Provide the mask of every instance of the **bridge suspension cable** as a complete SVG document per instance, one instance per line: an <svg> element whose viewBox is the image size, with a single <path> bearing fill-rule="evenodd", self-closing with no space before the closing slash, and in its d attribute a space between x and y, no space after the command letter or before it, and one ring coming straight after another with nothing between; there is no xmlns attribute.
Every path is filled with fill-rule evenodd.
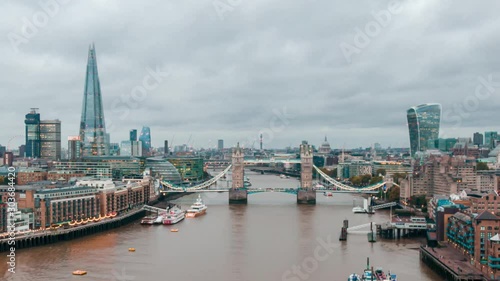
<svg viewBox="0 0 500 281"><path fill-rule="evenodd" d="M160 181L163 187L174 190L182 190L187 192L207 188L212 185L224 176L231 169L232 165L230 165L226 168L220 173L214 177L204 182L194 186L189 187L181 186L174 185L166 181Z"/></svg>
<svg viewBox="0 0 500 281"><path fill-rule="evenodd" d="M314 169L327 181L336 187L343 190L354 191L370 191L375 190L387 183L383 182L372 185L365 187L360 188L347 185L337 181L329 176L318 168L317 166L313 165Z"/></svg>

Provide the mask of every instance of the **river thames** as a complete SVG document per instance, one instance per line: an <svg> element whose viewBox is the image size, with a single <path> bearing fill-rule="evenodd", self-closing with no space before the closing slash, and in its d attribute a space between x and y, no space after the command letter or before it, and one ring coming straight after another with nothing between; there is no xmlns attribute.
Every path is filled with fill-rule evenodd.
<svg viewBox="0 0 500 281"><path fill-rule="evenodd" d="M352 214L353 204L362 204L362 198L357 195L337 194L329 198L318 193L316 205L297 205L295 195L283 193L261 193L249 195L248 205L229 205L227 193L204 193L202 197L208 206L207 215L192 219L187 219L174 226L143 226L137 222L114 230L66 242L16 251L16 274L6 273L1 280L113 280L119 281L188 280L247 281L288 280L292 281L307 280L315 281L346 280L350 273L361 274L366 265L366 258L370 257L371 265L396 273L399 281L443 280L419 261L418 247L423 240L414 239L386 240L379 239L376 243L368 243L366 234L349 234L347 242L338 242L343 219L348 219L351 226L374 222L388 221L389 211L377 211L375 215ZM297 187L298 179L282 179L275 175L263 175L247 172L253 188L278 187ZM173 201L186 209L193 203L197 195L189 195ZM74 276L70 273L78 268L89 272L86 276ZM179 233L170 232L170 228L179 228ZM0 267L7 272L6 261ZM135 252L128 252L129 247L137 248Z"/></svg>

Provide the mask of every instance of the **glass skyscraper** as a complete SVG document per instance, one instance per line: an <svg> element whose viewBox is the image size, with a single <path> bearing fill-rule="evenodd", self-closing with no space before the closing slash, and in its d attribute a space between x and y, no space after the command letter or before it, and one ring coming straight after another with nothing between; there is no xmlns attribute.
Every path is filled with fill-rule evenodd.
<svg viewBox="0 0 500 281"><path fill-rule="evenodd" d="M438 139L439 135L441 111L441 104L421 104L423 105L414 106L407 110L407 115L410 143L410 150L412 158L417 151L425 151L428 147L429 140L433 140Z"/></svg>
<svg viewBox="0 0 500 281"><path fill-rule="evenodd" d="M61 160L61 122L58 120L41 120L40 123L40 130L41 148L40 157L42 158L56 160Z"/></svg>
<svg viewBox="0 0 500 281"><path fill-rule="evenodd" d="M25 116L25 156L32 158L39 158L41 154L41 149L40 126L40 115L37 111L37 108L32 108L30 112Z"/></svg>
<svg viewBox="0 0 500 281"><path fill-rule="evenodd" d="M142 142L142 156L151 156L151 137L150 128L145 126L144 126L141 131L139 138L139 141Z"/></svg>
<svg viewBox="0 0 500 281"><path fill-rule="evenodd" d="M82 157L93 156L99 156L106 155L107 151L106 134L105 121L104 117L100 84L98 74L96 57L95 46L91 45L89 49L84 94L80 127L80 137L82 144Z"/></svg>

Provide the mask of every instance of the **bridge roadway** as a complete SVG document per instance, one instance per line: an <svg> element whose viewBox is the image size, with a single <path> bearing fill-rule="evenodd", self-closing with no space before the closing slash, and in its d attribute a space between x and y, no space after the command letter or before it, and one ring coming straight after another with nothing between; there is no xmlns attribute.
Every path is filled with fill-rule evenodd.
<svg viewBox="0 0 500 281"><path fill-rule="evenodd" d="M246 189L249 194L267 192L276 192L291 193L295 193L300 189L294 188L256 188L254 189ZM194 192L229 192L230 188L218 189L206 189L190 190L188 187L184 190L161 190L160 192L164 194L167 193L173 193ZM379 191L357 191L343 190L321 189L315 189L316 193L323 193L327 192L336 193L352 193L373 194L377 194Z"/></svg>

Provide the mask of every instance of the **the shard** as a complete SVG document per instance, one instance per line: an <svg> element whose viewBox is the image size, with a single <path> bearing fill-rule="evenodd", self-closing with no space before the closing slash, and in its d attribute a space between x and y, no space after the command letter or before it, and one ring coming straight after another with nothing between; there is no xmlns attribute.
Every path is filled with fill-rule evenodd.
<svg viewBox="0 0 500 281"><path fill-rule="evenodd" d="M100 84L98 74L95 47L92 43L89 49L85 84L80 127L80 135L82 154L83 157L94 156L99 156L106 155L107 148L106 145L106 131Z"/></svg>

